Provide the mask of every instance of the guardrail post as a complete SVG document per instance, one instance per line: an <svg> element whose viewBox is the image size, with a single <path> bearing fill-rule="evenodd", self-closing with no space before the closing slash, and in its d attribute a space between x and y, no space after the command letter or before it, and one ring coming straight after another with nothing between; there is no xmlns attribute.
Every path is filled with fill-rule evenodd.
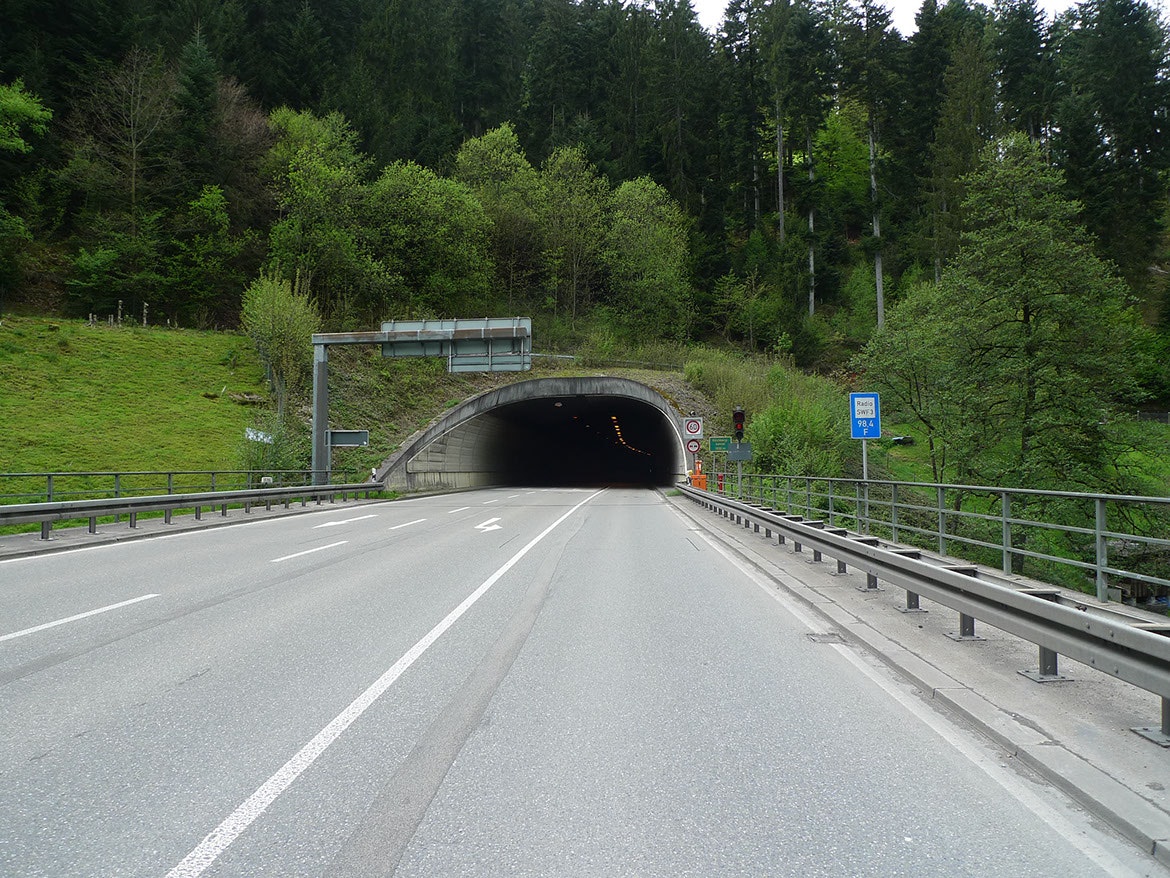
<svg viewBox="0 0 1170 878"><path fill-rule="evenodd" d="M1095 499L1095 527L1096 561L1095 569L1097 598L1102 601L1108 601L1108 575L1105 570L1108 566L1107 523L1105 499L1100 497Z"/></svg>
<svg viewBox="0 0 1170 878"><path fill-rule="evenodd" d="M1163 747L1170 748L1170 698L1162 697L1161 702L1161 727L1132 728L1132 730L1143 737Z"/></svg>
<svg viewBox="0 0 1170 878"><path fill-rule="evenodd" d="M1061 675L1058 670L1058 654L1053 650L1039 645L1038 671L1022 670L1018 673L1036 682L1045 683L1067 681L1072 678ZM1039 593L1034 596L1050 602L1056 602L1060 595L1055 591Z"/></svg>
<svg viewBox="0 0 1170 878"><path fill-rule="evenodd" d="M132 511L129 515L129 526L132 530L137 528L137 513Z"/></svg>

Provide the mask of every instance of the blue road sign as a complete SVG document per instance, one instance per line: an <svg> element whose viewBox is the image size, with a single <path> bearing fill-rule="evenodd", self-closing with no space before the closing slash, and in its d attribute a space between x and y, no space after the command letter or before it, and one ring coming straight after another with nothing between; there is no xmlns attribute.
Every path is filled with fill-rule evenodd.
<svg viewBox="0 0 1170 878"><path fill-rule="evenodd" d="M858 439L874 439L881 437L880 406L878 393L850 393L851 422L851 438Z"/></svg>

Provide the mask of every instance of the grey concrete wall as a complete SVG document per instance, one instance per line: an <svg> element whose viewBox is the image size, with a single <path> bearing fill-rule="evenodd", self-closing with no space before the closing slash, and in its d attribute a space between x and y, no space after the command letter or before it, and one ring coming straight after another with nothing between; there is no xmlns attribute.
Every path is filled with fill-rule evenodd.
<svg viewBox="0 0 1170 878"><path fill-rule="evenodd" d="M507 405L539 399L572 396L620 397L637 401L658 411L678 440L672 464L680 478L685 476L685 455L681 416L665 398L648 386L628 379L605 377L545 378L515 383L471 398L411 437L378 469L377 477L388 489L402 491L463 489L498 484L499 475L489 453L502 428L499 416L494 411Z"/></svg>

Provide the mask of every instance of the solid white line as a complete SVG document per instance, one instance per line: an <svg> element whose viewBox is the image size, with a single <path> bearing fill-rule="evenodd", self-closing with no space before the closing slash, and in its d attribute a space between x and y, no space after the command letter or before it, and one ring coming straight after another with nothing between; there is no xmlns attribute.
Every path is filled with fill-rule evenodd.
<svg viewBox="0 0 1170 878"><path fill-rule="evenodd" d="M465 506L466 507L461 507L453 510L449 510L447 514L453 514L458 512L465 511L471 507Z"/></svg>
<svg viewBox="0 0 1170 878"><path fill-rule="evenodd" d="M843 644L830 646L894 700L1062 837L1073 847L1111 876L1119 878L1139 878L1139 874L1094 840L1085 837L1056 807L1033 792L1014 772L998 763L986 750L967 740L950 720L907 692L860 657L852 647ZM777 587L708 534L699 530L698 535L792 616L798 620L811 632L822 630L825 626L811 611L786 599L777 591Z"/></svg>
<svg viewBox="0 0 1170 878"><path fill-rule="evenodd" d="M313 529L332 527L376 517L376 514L369 514L363 516L337 521L331 521L321 524L313 526Z"/></svg>
<svg viewBox="0 0 1170 878"><path fill-rule="evenodd" d="M411 526L415 524L421 523L426 521L428 519L422 518L394 526L389 528L389 530L395 530Z"/></svg>
<svg viewBox="0 0 1170 878"><path fill-rule="evenodd" d="M5 635L0 636L0 642L6 641L86 618L154 598L159 597L159 594L149 594L72 616Z"/></svg>
<svg viewBox="0 0 1170 878"><path fill-rule="evenodd" d="M338 546L346 544L348 540L344 540L285 556L270 560L272 563L276 563Z"/></svg>
<svg viewBox="0 0 1170 878"><path fill-rule="evenodd" d="M261 786L167 874L166 878L197 878L354 722L446 631L506 573L533 548L576 511L603 491L598 491L576 505L550 525L515 554L441 621Z"/></svg>

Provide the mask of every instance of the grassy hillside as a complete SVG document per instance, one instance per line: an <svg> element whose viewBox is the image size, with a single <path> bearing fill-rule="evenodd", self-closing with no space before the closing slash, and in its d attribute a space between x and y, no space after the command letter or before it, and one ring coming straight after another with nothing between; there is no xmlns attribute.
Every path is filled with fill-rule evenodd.
<svg viewBox="0 0 1170 878"><path fill-rule="evenodd" d="M238 466L240 444L253 416L253 405L239 404L250 396L267 396L264 374L249 341L240 335L159 328L92 326L80 321L6 316L0 326L0 422L5 426L0 441L0 472L167 470L231 469Z"/></svg>

